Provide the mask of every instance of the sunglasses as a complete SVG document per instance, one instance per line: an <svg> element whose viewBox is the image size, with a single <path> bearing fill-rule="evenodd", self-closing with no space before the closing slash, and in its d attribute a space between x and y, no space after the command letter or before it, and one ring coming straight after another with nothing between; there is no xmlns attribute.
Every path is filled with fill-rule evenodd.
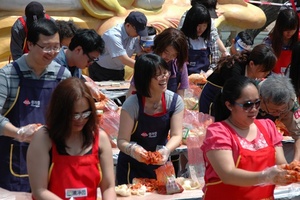
<svg viewBox="0 0 300 200"><path fill-rule="evenodd" d="M258 100L254 102L249 101L247 102L246 102L243 104L235 102L234 101L235 105L237 105L243 108L245 112L249 112L250 111L255 107L255 109L258 109L260 105L260 102L262 101Z"/></svg>
<svg viewBox="0 0 300 200"><path fill-rule="evenodd" d="M73 116L73 120L85 119L89 117L91 115L91 111L86 111L86 112L74 114Z"/></svg>

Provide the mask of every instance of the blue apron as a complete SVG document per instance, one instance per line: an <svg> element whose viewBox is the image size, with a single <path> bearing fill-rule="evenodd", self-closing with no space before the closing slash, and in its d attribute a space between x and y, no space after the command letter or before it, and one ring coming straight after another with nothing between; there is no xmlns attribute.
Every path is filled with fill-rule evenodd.
<svg viewBox="0 0 300 200"><path fill-rule="evenodd" d="M170 71L171 71L171 75L170 75L167 86L167 89L174 92L175 93L176 93L179 85L181 81L181 73L178 69L177 65L176 64L176 60L172 60L172 61L168 63Z"/></svg>
<svg viewBox="0 0 300 200"><path fill-rule="evenodd" d="M59 82L61 81L65 68L61 67L57 75L56 80L37 80L24 78L17 63L15 61L13 64L17 72L20 79L19 86L19 92L13 105L12 108L6 116L14 126L19 127L34 123L38 123L45 124L45 110L50 100L52 92ZM10 137L4 136L0 136L0 187L12 191L16 191L31 192L27 171L26 162L26 155L29 143L19 142Z"/></svg>
<svg viewBox="0 0 300 200"><path fill-rule="evenodd" d="M165 145L167 142L167 137L170 127L170 120L175 110L178 94L174 93L170 108L164 115L160 116L150 116L144 113L144 107L142 101L142 97L139 95L137 95L139 104L139 114L138 119L136 123L137 125L135 130L131 137L130 142L136 142L143 147L146 151L155 151L157 145ZM120 151L118 158L117 171L116 170L117 182L118 185L123 184L127 184L132 183L132 178L149 178L156 179L156 175L154 170L161 166L157 165L146 165L145 163L141 163L124 153Z"/></svg>
<svg viewBox="0 0 300 200"><path fill-rule="evenodd" d="M191 44L189 44L188 55L188 63L187 65L188 75L194 74L194 73L198 74L202 71L207 72L210 64L209 56L210 54L210 50L208 46L206 49L196 50L193 49Z"/></svg>
<svg viewBox="0 0 300 200"><path fill-rule="evenodd" d="M221 91L222 87L223 86L219 86L208 81L204 86L199 99L199 112L200 112L214 116L213 103L214 100L216 95L217 94Z"/></svg>

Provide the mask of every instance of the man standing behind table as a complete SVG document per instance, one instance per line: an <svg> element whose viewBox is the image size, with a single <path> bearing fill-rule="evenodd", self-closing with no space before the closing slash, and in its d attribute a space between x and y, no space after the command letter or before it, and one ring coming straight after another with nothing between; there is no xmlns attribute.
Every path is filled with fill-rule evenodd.
<svg viewBox="0 0 300 200"><path fill-rule="evenodd" d="M26 6L25 11L25 16L22 16L17 19L13 25L11 29L11 36L10 49L13 61L21 57L24 53L28 53L28 48L26 40L28 34L28 30L33 23L39 19L44 18L50 19L50 16L46 14L44 8L42 4L36 1L32 1ZM54 21L55 20L51 18L51 20L53 20Z"/></svg>
<svg viewBox="0 0 300 200"><path fill-rule="evenodd" d="M69 47L63 46L55 59L56 63L57 62L68 69L71 73L73 77L83 78L82 75L82 70L89 66L96 61L97 61L99 56L103 53L105 45L103 40L99 34L95 30L91 29L78 29L75 34L71 40Z"/></svg>
<svg viewBox="0 0 300 200"><path fill-rule="evenodd" d="M28 35L27 40L29 53L23 55L13 63L8 64L0 69L0 138L0 187L12 191L17 191L30 192L30 188L27 171L26 162L26 154L28 146L32 136L37 128L37 123L44 124L44 113L53 90L60 81L71 76L70 72L60 65L53 61L60 49L60 44L58 30L56 23L48 19L38 19L28 31Z"/></svg>
<svg viewBox="0 0 300 200"><path fill-rule="evenodd" d="M100 59L89 67L89 76L95 81L122 80L124 80L124 69L125 65L126 65L132 68L134 67L135 60L130 57L135 53L140 53L142 50L140 46L138 36L147 36L147 20L146 16L142 13L137 11L132 11L126 18L124 23L118 24L105 32L102 37L105 42L105 53L98 58Z"/></svg>

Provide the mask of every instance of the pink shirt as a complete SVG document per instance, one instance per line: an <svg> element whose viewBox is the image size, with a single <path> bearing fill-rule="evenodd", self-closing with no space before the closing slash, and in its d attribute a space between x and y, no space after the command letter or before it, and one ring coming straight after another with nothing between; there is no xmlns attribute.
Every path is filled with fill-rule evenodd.
<svg viewBox="0 0 300 200"><path fill-rule="evenodd" d="M206 162L206 170L205 174L207 179L217 178L218 176L212 167L209 161L206 156L206 153L210 150L232 150L233 154L234 161L237 161L239 155L239 151L238 146L233 137L229 129L225 127L219 122L215 122L208 127L205 139L201 148L204 154L204 159ZM283 137L277 130L274 122L268 119L259 119L259 121L269 134L271 140L273 145L278 147L279 146L283 146L281 142ZM267 143L263 135L259 129L257 129L257 134L256 138L252 141L248 141L244 138L238 136L240 143L243 148L255 151L261 148L266 147Z"/></svg>

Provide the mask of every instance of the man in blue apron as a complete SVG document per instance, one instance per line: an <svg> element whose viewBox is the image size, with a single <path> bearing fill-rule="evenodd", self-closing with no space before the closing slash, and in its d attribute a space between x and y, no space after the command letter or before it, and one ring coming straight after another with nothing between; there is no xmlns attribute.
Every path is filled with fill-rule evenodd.
<svg viewBox="0 0 300 200"><path fill-rule="evenodd" d="M30 192L30 188L26 165L26 154L30 139L35 130L36 124L44 124L45 120L45 110L50 99L52 91L60 81L71 76L70 72L57 63L52 61L60 50L60 44L58 30L54 22L48 19L40 19L29 29L27 38L29 53L25 54L14 62L7 65L0 69L0 113L0 172L0 187L12 191L19 191Z"/></svg>
<svg viewBox="0 0 300 200"><path fill-rule="evenodd" d="M71 73L73 77L77 77L83 79L82 74L82 70L86 68L98 60L98 58L104 51L105 44L103 40L99 34L95 30L91 29L79 29L75 34L70 43L68 47L64 46L61 49L58 55L56 56L55 61L68 69Z"/></svg>

